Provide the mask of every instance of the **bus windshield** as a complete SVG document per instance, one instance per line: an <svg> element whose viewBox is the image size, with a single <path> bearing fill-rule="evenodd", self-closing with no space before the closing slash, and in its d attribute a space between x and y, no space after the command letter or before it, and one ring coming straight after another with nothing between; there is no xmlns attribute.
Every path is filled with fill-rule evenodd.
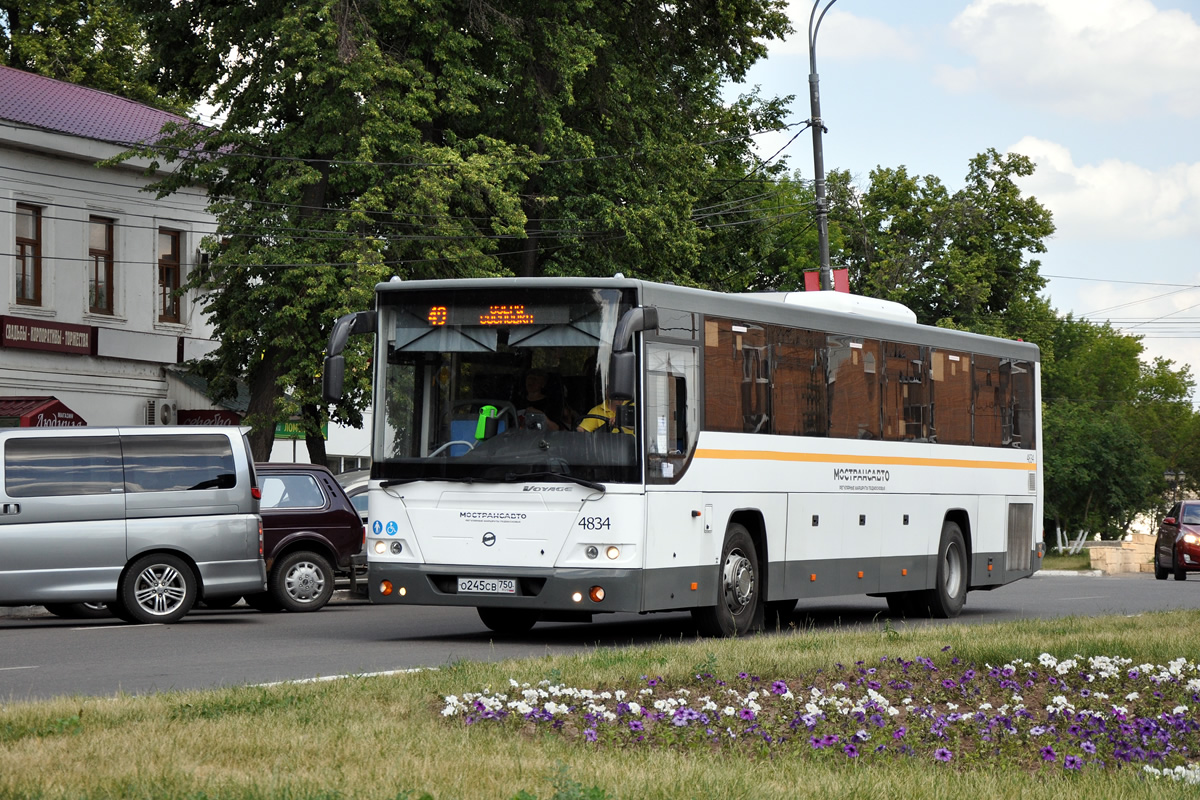
<svg viewBox="0 0 1200 800"><path fill-rule="evenodd" d="M380 292L380 335L386 354L385 371L377 399L374 476L387 480L541 481L572 478L600 482L635 482L640 476L633 409L616 408L606 402L609 358L617 322L635 300L630 290L574 288L496 290L496 288Z"/></svg>

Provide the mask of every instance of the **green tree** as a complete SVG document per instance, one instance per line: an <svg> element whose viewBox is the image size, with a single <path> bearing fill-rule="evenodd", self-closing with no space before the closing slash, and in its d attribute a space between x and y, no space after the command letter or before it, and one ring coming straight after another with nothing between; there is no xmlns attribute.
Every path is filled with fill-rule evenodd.
<svg viewBox="0 0 1200 800"><path fill-rule="evenodd" d="M155 61L150 56L146 38L138 17L123 0L0 0L0 64L119 95L146 104L181 113L202 95L185 92L159 93Z"/></svg>
<svg viewBox="0 0 1200 800"><path fill-rule="evenodd" d="M766 54L766 42L788 31L787 17L776 0L701 0L674 4L593 2L589 0L517 0L501 6L481 7L471 31L487 44L478 49L477 69L498 79L479 97L479 113L458 119L458 133L499 135L541 157L520 188L527 237L505 241L498 260L515 275L609 275L619 271L631 276L712 285L745 261L738 246L749 236L738 224L760 212L755 202L770 192L780 166L752 167L751 133L780 126L786 110L783 100L763 100L754 92L727 104L720 95L724 83L742 80L751 64Z"/></svg>
<svg viewBox="0 0 1200 800"><path fill-rule="evenodd" d="M167 76L193 88L209 81L227 121L220 130L180 129L169 142L177 151L157 150L165 160L179 159L179 170L160 181L160 194L196 182L207 187L219 228L208 269L191 274L191 286L201 289L220 344L214 358L198 365L217 397L231 395L238 380L247 380L250 392L249 421L255 458L267 457L277 420L301 416L312 461L324 463L324 443L319 432L325 409L320 397L321 360L329 327L338 314L367 307L374 284L392 274L417 277L493 274L498 266L492 257L499 237L520 235L524 220L516 190L531 159L523 149L484 135L459 137L448 124L493 79L470 68L470 53L479 44L465 33L468 21L456 3L423 8L312 2L147 4L148 21L166 47L180 43L180 29L203 31L194 44L173 54L160 52ZM336 420L358 425L370 370L368 354L361 350L348 358L349 393L333 413ZM236 43L241 58L212 58L212 52L229 53Z"/></svg>
<svg viewBox="0 0 1200 800"><path fill-rule="evenodd" d="M1038 293L1046 283L1039 273L1040 262L1028 255L1046 251L1044 240L1055 231L1051 215L1034 197L1023 196L1015 180L1033 173L1034 165L1029 157L988 150L971 159L963 188L952 194L936 176L912 177L905 168L877 168L870 173L870 186L860 194L843 178L831 182L831 221L842 230L845 244L836 259L849 269L853 291L900 302L914 310L920 322L1011 335L1002 319L1011 311L1018 310L1026 317L1045 305L1038 302Z"/></svg>

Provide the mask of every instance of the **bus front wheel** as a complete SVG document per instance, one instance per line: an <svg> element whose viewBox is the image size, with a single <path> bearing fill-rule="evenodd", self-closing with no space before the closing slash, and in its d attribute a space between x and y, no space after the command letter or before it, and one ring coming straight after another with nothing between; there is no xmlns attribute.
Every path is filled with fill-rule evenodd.
<svg viewBox="0 0 1200 800"><path fill-rule="evenodd" d="M965 602L968 580L967 551L961 530L955 522L948 520L943 525L938 553L936 580L935 587L928 592L926 600L931 616L937 618L953 618L959 615Z"/></svg>
<svg viewBox="0 0 1200 800"><path fill-rule="evenodd" d="M743 636L763 624L759 607L762 603L759 560L755 545L746 528L734 522L727 529L720 561L718 604L714 607L692 609L692 613L700 635L715 637Z"/></svg>

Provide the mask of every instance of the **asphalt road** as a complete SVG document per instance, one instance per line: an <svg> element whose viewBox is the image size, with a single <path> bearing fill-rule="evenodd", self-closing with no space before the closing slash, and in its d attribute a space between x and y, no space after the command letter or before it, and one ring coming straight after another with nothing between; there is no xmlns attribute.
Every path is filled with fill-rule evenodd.
<svg viewBox="0 0 1200 800"><path fill-rule="evenodd" d="M128 625L114 619L75 621L25 613L0 617L0 703L68 695L104 696L271 682L438 666L459 660L490 661L576 651L595 647L622 647L696 635L688 614L604 615L591 624L542 623L521 637L497 638L480 623L473 609L374 606L360 602L336 602L312 614L262 614L242 607L223 611L197 610L175 625ZM1200 575L1186 582L1156 581L1148 574L1087 577L1041 574L991 592L972 592L959 619L892 624L969 624L1037 618L1123 614L1172 609L1200 609ZM806 629L882 625L888 609L883 599L848 595L798 607L791 621Z"/></svg>

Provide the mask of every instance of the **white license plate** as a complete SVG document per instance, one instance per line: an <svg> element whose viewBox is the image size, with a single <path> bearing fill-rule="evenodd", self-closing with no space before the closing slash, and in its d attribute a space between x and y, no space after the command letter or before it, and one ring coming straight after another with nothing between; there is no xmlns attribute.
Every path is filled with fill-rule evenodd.
<svg viewBox="0 0 1200 800"><path fill-rule="evenodd" d="M458 582L458 593L516 594L516 579L499 578L459 577Z"/></svg>

